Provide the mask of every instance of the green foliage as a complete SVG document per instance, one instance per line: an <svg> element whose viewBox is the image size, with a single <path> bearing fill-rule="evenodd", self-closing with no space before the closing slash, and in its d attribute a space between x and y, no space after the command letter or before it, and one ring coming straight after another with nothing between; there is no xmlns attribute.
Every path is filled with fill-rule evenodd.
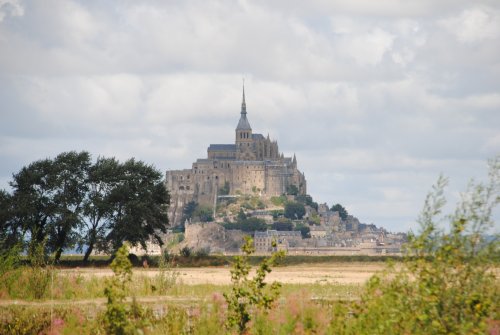
<svg viewBox="0 0 500 335"><path fill-rule="evenodd" d="M263 219L253 217L249 217L249 218L239 221L235 223L224 223L223 225L225 229L232 230L241 230L245 232L264 231L265 231L269 228Z"/></svg>
<svg viewBox="0 0 500 335"><path fill-rule="evenodd" d="M191 256L192 254L192 248L191 248L187 246L183 247L180 251L180 255L183 257L187 258Z"/></svg>
<svg viewBox="0 0 500 335"><path fill-rule="evenodd" d="M282 206L286 203L287 199L288 198L284 195L282 195L278 197L275 196L271 197L270 202L275 206Z"/></svg>
<svg viewBox="0 0 500 335"><path fill-rule="evenodd" d="M419 220L421 231L416 235L411 234L407 248L407 254L400 272L394 268L389 270L386 275L374 276L369 282L360 302L354 307L354 317L350 325L355 333L388 334L485 334L488 329L488 320L500 320L500 287L491 258L499 250L498 238L488 242L483 239L486 233L494 223L491 218L492 209L500 202L500 160L496 159L491 164L489 185L471 183L454 214L447 216L449 223L449 230L441 230L437 218L445 205L444 190L447 182L444 178L440 178L433 190L428 196Z"/></svg>
<svg viewBox="0 0 500 335"><path fill-rule="evenodd" d="M321 220L319 215L314 213L314 214L311 215L311 217L309 217L309 223L316 225L320 225L321 221Z"/></svg>
<svg viewBox="0 0 500 335"><path fill-rule="evenodd" d="M280 231L289 231L293 230L293 223L289 220L279 220L275 222L273 222L272 227L272 229Z"/></svg>
<svg viewBox="0 0 500 335"><path fill-rule="evenodd" d="M238 212L237 219L240 223L241 222L247 219L247 216L243 210L243 209L240 208L240 211Z"/></svg>
<svg viewBox="0 0 500 335"><path fill-rule="evenodd" d="M236 327L241 334L245 332L248 323L251 319L251 308L257 308L265 312L271 309L272 305L279 295L280 284L274 281L269 287L265 281L266 275L272 271L272 267L285 255L283 251L273 253L271 257L265 259L259 264L254 277L250 279L249 275L251 267L248 261L248 256L254 252L253 241L250 237L246 237L242 250L245 256L235 256L231 274L232 287L230 293L224 293L224 297L228 305L227 318L226 325L228 329L232 329Z"/></svg>
<svg viewBox="0 0 500 335"><path fill-rule="evenodd" d="M293 220L297 220L302 219L305 214L305 208L303 204L296 202L288 202L285 204L284 215L285 217Z"/></svg>
<svg viewBox="0 0 500 335"><path fill-rule="evenodd" d="M275 220L281 217L283 217L284 214L284 210L280 210L282 209L278 210L274 210L270 211L272 216Z"/></svg>
<svg viewBox="0 0 500 335"><path fill-rule="evenodd" d="M340 204L336 204L332 206L331 211L334 211L339 212L339 215L342 220L346 220L347 219L348 213L346 209L341 205Z"/></svg>
<svg viewBox="0 0 500 335"><path fill-rule="evenodd" d="M195 210L193 214L193 216L194 220L198 220L201 222L210 222L214 220L213 215L213 211L211 207L198 205Z"/></svg>
<svg viewBox="0 0 500 335"><path fill-rule="evenodd" d="M84 151L79 153L71 151L59 154L56 158L35 161L14 174L12 183L13 195L8 194L4 191L0 191L0 240L6 241L0 247L11 246L23 236L36 244L45 243L47 252L53 252L57 262L65 249L78 245L81 249L84 245L88 246L83 260L88 260L93 249L98 246L100 250L109 251L117 248L123 240L129 240L134 246L141 243L142 247L151 236L161 244L159 233L166 232L167 218L167 209L169 197L162 180L162 173L140 161L131 159L121 164L114 159L98 158L96 163L92 165L90 154Z"/></svg>
<svg viewBox="0 0 500 335"><path fill-rule="evenodd" d="M50 283L53 277L53 268L48 262L48 260L45 254L45 240L41 243L37 243L32 239L29 249L28 258L30 265L27 286L30 298L37 299L41 299L45 297L48 291Z"/></svg>
<svg viewBox="0 0 500 335"><path fill-rule="evenodd" d="M221 187L220 187L218 191L218 195L229 195L230 193L230 185L229 181L225 181L224 185Z"/></svg>
<svg viewBox="0 0 500 335"><path fill-rule="evenodd" d="M302 232L301 233L302 238L310 238L310 227L306 225L302 224L297 224L294 230Z"/></svg>
<svg viewBox="0 0 500 335"><path fill-rule="evenodd" d="M317 203L313 201L312 197L309 195L297 195L295 198L296 201L313 208L316 210L318 210L318 205Z"/></svg>
<svg viewBox="0 0 500 335"><path fill-rule="evenodd" d="M0 282L3 275L19 267L20 263L20 254L22 250L21 244L17 244L10 248L0 248Z"/></svg>
<svg viewBox="0 0 500 335"><path fill-rule="evenodd" d="M290 185L288 185L286 189L286 194L291 195L298 195L299 190L297 186L292 184Z"/></svg>
<svg viewBox="0 0 500 335"><path fill-rule="evenodd" d="M106 281L106 286L104 293L107 299L106 311L103 317L103 324L108 334L135 334L137 328L143 328L147 320L144 319L144 310L133 300L132 304L128 305L126 299L128 292L128 287L132 278L132 265L128 258L128 246L125 244L117 250L115 257L111 265L114 276Z"/></svg>

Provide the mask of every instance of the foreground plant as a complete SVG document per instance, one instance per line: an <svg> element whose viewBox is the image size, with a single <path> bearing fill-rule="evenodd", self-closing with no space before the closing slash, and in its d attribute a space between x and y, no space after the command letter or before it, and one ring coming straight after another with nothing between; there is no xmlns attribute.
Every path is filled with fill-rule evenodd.
<svg viewBox="0 0 500 335"><path fill-rule="evenodd" d="M277 262L285 256L284 251L278 251L273 253L270 257L263 260L259 265L253 278L249 278L251 267L248 261L248 256L255 252L253 245L253 241L250 237L246 237L244 245L242 246L243 256L235 256L231 274L232 287L230 293L224 293L224 297L228 305L226 328L230 329L237 328L240 333L244 333L251 318L251 309L255 308L259 309L265 313L271 308L273 303L279 296L280 283L274 282L268 286L265 282L266 275L272 271L271 267L277 264ZM273 241L273 248L277 244Z"/></svg>
<svg viewBox="0 0 500 335"><path fill-rule="evenodd" d="M498 257L499 249L498 236L485 238L494 223L492 219L492 211L500 201L500 158L490 162L489 183L485 184L471 182L454 213L444 218L450 221L448 230L440 229L440 217L445 204L444 189L447 184L446 179L440 178L427 198L419 222L422 231L417 235L410 234L406 257L401 270L394 275L394 268L388 275L374 276L367 285L367 289L355 309L354 318L349 321L343 331L355 333L390 334L483 334L494 327L498 327L500 318L500 284L496 277L493 260Z"/></svg>
<svg viewBox="0 0 500 335"><path fill-rule="evenodd" d="M128 286L132 279L132 265L128 257L128 246L125 244L119 248L111 265L114 276L107 280L106 288L104 292L107 299L106 311L103 318L104 324L107 334L115 334L119 335L136 334L136 330L145 326L146 320L144 316L145 313L141 306L137 305L135 298L130 306L126 301L128 290Z"/></svg>

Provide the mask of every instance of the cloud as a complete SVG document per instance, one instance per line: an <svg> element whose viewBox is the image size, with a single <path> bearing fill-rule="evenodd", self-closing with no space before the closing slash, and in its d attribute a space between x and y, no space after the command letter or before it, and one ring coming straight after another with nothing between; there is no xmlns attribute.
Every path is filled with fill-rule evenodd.
<svg viewBox="0 0 500 335"><path fill-rule="evenodd" d="M461 12L460 15L451 17L444 19L439 22L447 31L455 36L461 43L471 43L491 39L497 39L500 35L500 12L491 8L483 7L467 9Z"/></svg>
<svg viewBox="0 0 500 335"><path fill-rule="evenodd" d="M498 19L500 7L495 1L420 1L409 4L398 0L370 1L248 1L120 2L48 1L42 2L0 2L0 187L6 187L10 174L31 161L69 150L88 150L96 157L100 155L142 159L162 169L189 168L194 159L205 156L209 143L232 143L239 114L242 77L246 79L248 117L255 132L270 135L287 155L297 154L300 169L306 173L310 192L317 201L340 202L363 221L400 229L412 227L426 192L440 171L458 180L455 192L467 178L480 174L487 159L500 152L497 126L500 122L500 80Z"/></svg>
<svg viewBox="0 0 500 335"><path fill-rule="evenodd" d="M24 14L24 8L21 4L19 0L0 0L0 23L8 16L13 16L11 17L19 16L23 16Z"/></svg>

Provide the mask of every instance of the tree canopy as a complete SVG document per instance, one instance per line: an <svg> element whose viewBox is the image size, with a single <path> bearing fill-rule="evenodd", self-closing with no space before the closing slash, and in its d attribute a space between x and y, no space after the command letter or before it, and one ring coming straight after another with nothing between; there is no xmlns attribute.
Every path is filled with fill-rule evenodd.
<svg viewBox="0 0 500 335"><path fill-rule="evenodd" d="M284 215L285 217L293 220L297 220L302 219L305 214L305 209L304 205L298 202L288 202L285 204Z"/></svg>
<svg viewBox="0 0 500 335"><path fill-rule="evenodd" d="M25 241L34 246L44 244L48 252L54 252L58 260L63 250L77 246L87 248L83 259L87 260L94 248L104 251L116 250L124 241L145 246L148 239L154 238L161 243L158 233L166 231L169 197L162 180L162 174L153 167L133 159L120 163L116 159L99 157L96 162L92 163L90 154L84 151L78 153L73 151L59 154L56 158L35 161L14 174L10 184L13 190L12 195L4 191L0 191L0 226L2 230L1 238L15 240L25 235Z"/></svg>
<svg viewBox="0 0 500 335"><path fill-rule="evenodd" d="M348 215L348 213L346 209L340 204L336 203L338 204L333 205L331 209L331 211L334 211L339 212L339 215L342 220L346 220Z"/></svg>

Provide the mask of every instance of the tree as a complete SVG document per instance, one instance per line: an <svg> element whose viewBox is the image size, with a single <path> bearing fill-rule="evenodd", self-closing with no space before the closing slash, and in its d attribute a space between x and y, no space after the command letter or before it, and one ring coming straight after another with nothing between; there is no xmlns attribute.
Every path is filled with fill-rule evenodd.
<svg viewBox="0 0 500 335"><path fill-rule="evenodd" d="M240 209L237 216L237 220L240 222L241 222L247 219L247 216L243 210L243 209L240 208Z"/></svg>
<svg viewBox="0 0 500 335"><path fill-rule="evenodd" d="M318 210L318 204L315 202L313 200L311 196L306 194L307 195L297 195L295 198L296 201L313 208L316 210Z"/></svg>
<svg viewBox="0 0 500 335"><path fill-rule="evenodd" d="M291 221L287 220L280 220L273 222L272 226L273 228L274 229L280 231L291 231L293 228L293 224Z"/></svg>
<svg viewBox="0 0 500 335"><path fill-rule="evenodd" d="M54 197L56 181L53 161L49 159L42 159L34 162L23 168L17 173L13 175L13 181L9 183L13 189L12 202L12 213L18 223L19 227L23 232L27 232L28 237L31 241L28 254L33 253L36 246L45 243L52 226L57 218L59 208Z"/></svg>
<svg viewBox="0 0 500 335"><path fill-rule="evenodd" d="M340 204L336 204L332 206L331 211L338 212L340 217L342 220L346 220L348 215L348 213L346 209L341 205Z"/></svg>
<svg viewBox="0 0 500 335"><path fill-rule="evenodd" d="M218 194L221 195L229 195L230 191L230 183L227 181L226 180L223 186L219 188Z"/></svg>
<svg viewBox="0 0 500 335"><path fill-rule="evenodd" d="M97 244L106 245L106 234L113 219L114 215L115 207L111 199L116 188L120 181L120 163L114 158L107 158L99 157L96 162L90 167L87 181L88 189L87 197L84 202L84 213L85 219L82 229L80 246L87 245L83 260L86 262Z"/></svg>
<svg viewBox="0 0 500 335"><path fill-rule="evenodd" d="M214 220L213 215L213 209L207 206L203 206L197 205L195 212L194 210L193 216L199 220L201 222L210 222Z"/></svg>
<svg viewBox="0 0 500 335"><path fill-rule="evenodd" d="M296 231L300 231L301 233L302 238L310 238L310 227L306 225L302 224L297 224L297 225L294 230Z"/></svg>
<svg viewBox="0 0 500 335"><path fill-rule="evenodd" d="M183 211L183 216L181 220L181 221L183 225L185 221L191 219L198 205L195 201L190 201L184 206Z"/></svg>
<svg viewBox="0 0 500 335"><path fill-rule="evenodd" d="M153 237L161 246L163 243L159 233L165 233L168 222L167 210L169 203L169 195L163 183L162 177L162 173L153 167L142 162L130 159L120 166L120 179L110 195L109 200L113 207L113 211L112 218L109 222L109 229L105 238L107 243L102 247L111 246L115 251L125 240L134 246L139 244L146 249L146 241Z"/></svg>
<svg viewBox="0 0 500 335"><path fill-rule="evenodd" d="M14 217L13 210L12 195L4 190L0 190L0 254L2 251L6 251L15 246L20 240L20 234L19 227Z"/></svg>
<svg viewBox="0 0 500 335"><path fill-rule="evenodd" d="M289 195L297 195L299 192L298 187L295 185L292 184L287 186L286 193Z"/></svg>
<svg viewBox="0 0 500 335"><path fill-rule="evenodd" d="M84 202L88 189L87 180L88 171L91 163L90 153L86 152L77 153L73 151L72 152L62 153L53 160L54 187L53 192L54 201L57 205L56 216L53 223L50 227L48 245L51 251L55 251L55 260L58 261L64 248L75 246L77 238L78 232L82 227L82 214Z"/></svg>
<svg viewBox="0 0 500 335"><path fill-rule="evenodd" d="M285 205L284 216L287 218L294 220L302 219L305 214L305 208L303 204L296 202L287 202Z"/></svg>
<svg viewBox="0 0 500 335"><path fill-rule="evenodd" d="M14 174L11 184L13 191L12 197L3 191L0 195L0 202L8 204L8 210L0 210L0 224L12 233L27 235L30 255L37 246L44 244L46 251L55 252L56 261L65 248L72 247L77 241L81 247L88 245L84 258L86 261L96 245L102 250L116 249L125 240L134 245L141 244L144 248L148 239L153 236L161 245L160 232L165 232L168 221L166 212L169 201L168 193L163 185L161 172L142 162L131 159L122 164L113 159L99 158L93 166L88 152L68 152L59 154L55 159L47 159L36 161Z"/></svg>

